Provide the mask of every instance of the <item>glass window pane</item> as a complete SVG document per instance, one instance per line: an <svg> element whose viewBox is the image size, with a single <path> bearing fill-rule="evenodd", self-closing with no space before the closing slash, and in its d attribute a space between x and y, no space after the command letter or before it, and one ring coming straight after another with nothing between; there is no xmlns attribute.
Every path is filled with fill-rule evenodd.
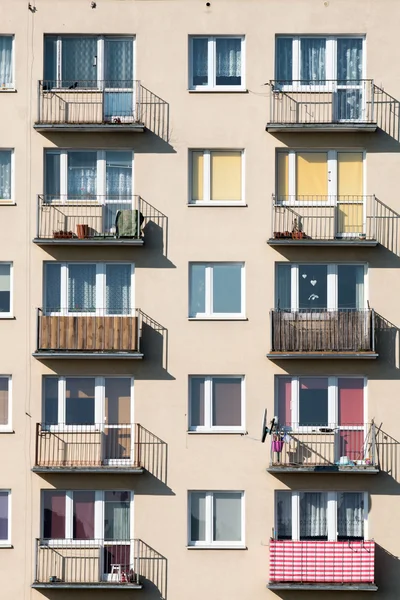
<svg viewBox="0 0 400 600"><path fill-rule="evenodd" d="M44 283L45 287L44 293L45 299L45 311L50 312L59 312L61 308L61 264L53 262L54 263L45 263L44 267L45 271Z"/></svg>
<svg viewBox="0 0 400 600"><path fill-rule="evenodd" d="M0 87L8 88L12 86L13 82L13 71L12 50L13 40L12 36L0 36Z"/></svg>
<svg viewBox="0 0 400 600"><path fill-rule="evenodd" d="M97 87L97 38L93 37L64 37L62 40L62 87Z"/></svg>
<svg viewBox="0 0 400 600"><path fill-rule="evenodd" d="M205 313L205 279L206 269L205 265L197 264L192 264L190 267L190 272L189 276L190 280L189 285L190 285L189 294L189 316L192 317Z"/></svg>
<svg viewBox="0 0 400 600"><path fill-rule="evenodd" d="M327 540L327 494L322 492L300 492L300 540Z"/></svg>
<svg viewBox="0 0 400 600"><path fill-rule="evenodd" d="M277 192L278 200L284 201L288 201L289 191L289 156L288 152L277 152Z"/></svg>
<svg viewBox="0 0 400 600"><path fill-rule="evenodd" d="M106 38L104 42L105 60L105 87L118 88L129 88L133 86L133 40L128 38L122 39L112 39Z"/></svg>
<svg viewBox="0 0 400 600"><path fill-rule="evenodd" d="M8 408L9 404L9 377L0 377L0 425L8 425L9 421L9 412Z"/></svg>
<svg viewBox="0 0 400 600"><path fill-rule="evenodd" d="M96 265L92 264L68 264L68 309L70 312L89 311L94 311L96 306Z"/></svg>
<svg viewBox="0 0 400 600"><path fill-rule="evenodd" d="M131 424L131 378L105 378L105 421L107 425L120 424Z"/></svg>
<svg viewBox="0 0 400 600"><path fill-rule="evenodd" d="M132 152L114 151L106 151L106 195L109 200L124 199L131 199L132 193Z"/></svg>
<svg viewBox="0 0 400 600"><path fill-rule="evenodd" d="M9 505L9 493L4 491L0 491L0 541L8 540L8 529L9 531L8 523L9 513L8 515Z"/></svg>
<svg viewBox="0 0 400 600"><path fill-rule="evenodd" d="M106 304L107 314L127 314L132 310L131 301L131 264L106 264Z"/></svg>
<svg viewBox="0 0 400 600"><path fill-rule="evenodd" d="M242 266L235 264L217 264L212 266L213 278L212 282L213 288L213 304L212 313L240 314L242 311L242 294L241 290L242 282Z"/></svg>
<svg viewBox="0 0 400 600"><path fill-rule="evenodd" d="M45 155L45 188L46 200L50 201L53 199L59 199L61 195L60 184L60 153L52 152L47 152Z"/></svg>
<svg viewBox="0 0 400 600"><path fill-rule="evenodd" d="M43 506L43 537L46 539L65 539L65 525L66 503L65 491L57 491L47 490L42 492Z"/></svg>
<svg viewBox="0 0 400 600"><path fill-rule="evenodd" d="M343 492L338 494L337 511L338 527L338 540L355 539L363 539L364 535L364 494L359 492Z"/></svg>
<svg viewBox="0 0 400 600"><path fill-rule="evenodd" d="M97 152L83 151L81 152L68 152L68 199L96 199L97 179Z"/></svg>
<svg viewBox="0 0 400 600"><path fill-rule="evenodd" d="M337 79L342 82L358 80L362 80L363 70L363 61L362 56L363 40L360 38L339 38L337 40Z"/></svg>
<svg viewBox="0 0 400 600"><path fill-rule="evenodd" d="M214 493L213 496L213 541L227 542L233 541L237 542L241 541L242 535L242 493Z"/></svg>
<svg viewBox="0 0 400 600"><path fill-rule="evenodd" d="M294 39L286 37L278 37L276 47L277 56L276 59L276 78L280 84L292 84L293 62L292 52L293 40Z"/></svg>
<svg viewBox="0 0 400 600"><path fill-rule="evenodd" d="M50 89L56 85L57 73L57 36L44 35L44 85L46 89Z"/></svg>
<svg viewBox="0 0 400 600"><path fill-rule="evenodd" d="M191 377L190 380L190 426L194 427L199 426L205 426L205 417L204 413L205 409L205 400L204 395L205 377Z"/></svg>
<svg viewBox="0 0 400 600"><path fill-rule="evenodd" d="M290 264L278 264L276 274L276 299L275 303L276 309L285 310L291 310L291 270L292 268Z"/></svg>
<svg viewBox="0 0 400 600"><path fill-rule="evenodd" d="M326 38L300 38L300 78L303 83L311 83L315 82L321 84L325 83L326 73L326 60L325 56L326 52Z"/></svg>
<svg viewBox="0 0 400 600"><path fill-rule="evenodd" d="M241 45L242 43L240 39L236 38L216 38L216 86L238 86L242 84L241 71Z"/></svg>
<svg viewBox="0 0 400 600"><path fill-rule="evenodd" d="M194 542L197 541L206 541L206 496L205 492L190 492L190 507L191 511L190 518L190 541Z"/></svg>
<svg viewBox="0 0 400 600"><path fill-rule="evenodd" d="M212 425L216 427L219 426L225 426L240 427L242 423L241 412L241 395L242 381L238 378L218 378L214 377L212 380Z"/></svg>
<svg viewBox="0 0 400 600"><path fill-rule="evenodd" d="M364 378L356 378L342 377L338 379L338 424L342 426L359 425L364 425ZM363 432L361 432L363 438L364 436Z"/></svg>
<svg viewBox="0 0 400 600"><path fill-rule="evenodd" d="M338 309L353 309L362 310L364 307L364 265L338 265Z"/></svg>
<svg viewBox="0 0 400 600"><path fill-rule="evenodd" d="M311 310L318 309L327 310L327 265L299 265L299 306L300 310L311 309Z"/></svg>
<svg viewBox="0 0 400 600"><path fill-rule="evenodd" d="M0 313L9 313L11 309L10 305L10 301L11 269L10 265L5 263L0 263Z"/></svg>
<svg viewBox="0 0 400 600"><path fill-rule="evenodd" d="M277 382L277 392L278 396L277 401L277 410L278 422L280 426L292 426L292 412L291 408L292 404L292 379L289 377L283 377L279 376Z"/></svg>
<svg viewBox="0 0 400 600"><path fill-rule="evenodd" d="M104 522L104 540L126 540L130 539L130 491L105 491Z"/></svg>
<svg viewBox="0 0 400 600"><path fill-rule="evenodd" d="M91 491L73 491L73 539L81 539L85 540L90 539L94 539L94 519L95 497L95 492Z"/></svg>
<svg viewBox="0 0 400 600"><path fill-rule="evenodd" d="M328 425L328 378L300 378L299 387L299 426L324 426Z"/></svg>
<svg viewBox="0 0 400 600"><path fill-rule="evenodd" d="M242 156L241 152L211 152L211 200L216 201L238 201L242 200L242 179L241 175L242 167Z"/></svg>
<svg viewBox="0 0 400 600"><path fill-rule="evenodd" d="M192 171L191 169L192 182L191 199L193 202L200 201L204 201L204 191L203 187L204 175L204 152L191 152L192 162Z"/></svg>
<svg viewBox="0 0 400 600"><path fill-rule="evenodd" d="M43 390L44 395L43 400L43 423L46 425L53 425L59 423L58 414L58 378L54 377L44 377Z"/></svg>
<svg viewBox="0 0 400 600"><path fill-rule="evenodd" d="M0 153L0 200L10 200L12 196L12 175L11 162L12 152L7 150L2 150Z"/></svg>
<svg viewBox="0 0 400 600"><path fill-rule="evenodd" d="M287 539L292 540L292 493L288 491L278 491L276 494L276 511L277 535L278 539L283 540Z"/></svg>
<svg viewBox="0 0 400 600"><path fill-rule="evenodd" d="M192 43L192 68L193 86L203 86L208 85L208 38L193 38Z"/></svg>
<svg viewBox="0 0 400 600"><path fill-rule="evenodd" d="M66 378L66 409L65 422L69 425L90 425L95 423L95 378Z"/></svg>

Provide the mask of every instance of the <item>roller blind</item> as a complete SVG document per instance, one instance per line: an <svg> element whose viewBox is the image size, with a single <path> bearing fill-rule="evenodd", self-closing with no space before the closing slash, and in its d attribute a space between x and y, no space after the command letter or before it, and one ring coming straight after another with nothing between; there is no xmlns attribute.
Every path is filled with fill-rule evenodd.
<svg viewBox="0 0 400 600"><path fill-rule="evenodd" d="M328 178L327 153L317 152L309 152L305 153L298 153L296 156L296 182L297 196L327 196L328 192Z"/></svg>
<svg viewBox="0 0 400 600"><path fill-rule="evenodd" d="M241 201L241 196L242 181L241 174L241 152L211 152L211 192L210 196L212 201Z"/></svg>
<svg viewBox="0 0 400 600"><path fill-rule="evenodd" d="M191 194L192 198L192 201L200 201L204 200L203 182L204 180L204 157L203 152L192 152L192 190Z"/></svg>

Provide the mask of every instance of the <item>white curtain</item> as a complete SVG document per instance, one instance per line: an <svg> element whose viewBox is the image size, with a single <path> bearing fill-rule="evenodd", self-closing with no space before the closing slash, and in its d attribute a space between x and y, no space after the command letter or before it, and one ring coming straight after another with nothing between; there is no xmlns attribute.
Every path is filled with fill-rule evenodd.
<svg viewBox="0 0 400 600"><path fill-rule="evenodd" d="M97 183L97 152L68 152L68 198L71 199L94 196L96 195Z"/></svg>
<svg viewBox="0 0 400 600"><path fill-rule="evenodd" d="M322 492L306 492L300 494L300 539L321 538L327 538L327 494Z"/></svg>
<svg viewBox="0 0 400 600"><path fill-rule="evenodd" d="M348 492L338 494L338 538L362 538L364 534L363 498L363 494L358 492Z"/></svg>
<svg viewBox="0 0 400 600"><path fill-rule="evenodd" d="M292 539L292 492L278 491L276 498L277 522L277 539Z"/></svg>
<svg viewBox="0 0 400 600"><path fill-rule="evenodd" d="M108 199L128 199L132 193L132 152L126 152L110 151L106 153L106 194Z"/></svg>
<svg viewBox="0 0 400 600"><path fill-rule="evenodd" d="M240 85L241 81L241 40L232 38L217 38L216 43L216 80L217 84Z"/></svg>
<svg viewBox="0 0 400 600"><path fill-rule="evenodd" d="M292 82L293 70L293 38L283 37L277 37L276 54L276 79L281 84L289 84Z"/></svg>
<svg viewBox="0 0 400 600"><path fill-rule="evenodd" d="M11 199L11 151L0 151L0 200L7 200Z"/></svg>
<svg viewBox="0 0 400 600"><path fill-rule="evenodd" d="M96 307L96 265L92 264L68 264L68 308L70 312L94 311Z"/></svg>
<svg viewBox="0 0 400 600"><path fill-rule="evenodd" d="M12 47L13 41L12 36L0 36L0 86L11 87L13 82L12 63Z"/></svg>
<svg viewBox="0 0 400 600"><path fill-rule="evenodd" d="M107 314L128 314L131 310L131 266L128 264L106 264L106 302Z"/></svg>
<svg viewBox="0 0 400 600"><path fill-rule="evenodd" d="M130 539L130 501L123 498L129 494L126 492L107 492L105 503L105 513L104 517L105 521L104 525L105 537L106 540L110 540L121 541ZM108 500L107 498L113 495L120 496L120 499Z"/></svg>
<svg viewBox="0 0 400 600"><path fill-rule="evenodd" d="M234 541L236 542L241 540L241 527L242 523L241 512L241 507L242 497L240 493L214 493L213 498L214 505L213 510L213 540L223 542Z"/></svg>
<svg viewBox="0 0 400 600"><path fill-rule="evenodd" d="M326 42L325 38L301 38L300 43L300 52L301 56L300 67L300 79L304 82L309 82L324 83L326 75Z"/></svg>
<svg viewBox="0 0 400 600"><path fill-rule="evenodd" d="M205 38L194 38L192 42L193 46L192 55L192 67L193 85L206 85L208 81L208 40Z"/></svg>
<svg viewBox="0 0 400 600"><path fill-rule="evenodd" d="M363 64L362 52L363 42L361 38L356 38L352 39L346 38L338 38L337 43L337 79L342 82L358 80L362 80L362 62Z"/></svg>

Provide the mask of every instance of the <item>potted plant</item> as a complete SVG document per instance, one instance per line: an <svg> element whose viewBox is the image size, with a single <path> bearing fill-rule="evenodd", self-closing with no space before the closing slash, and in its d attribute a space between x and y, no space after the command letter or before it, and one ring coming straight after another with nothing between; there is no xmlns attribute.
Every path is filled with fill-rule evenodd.
<svg viewBox="0 0 400 600"><path fill-rule="evenodd" d="M89 229L89 228L88 224L77 224L77 234L79 239L84 239L88 237Z"/></svg>

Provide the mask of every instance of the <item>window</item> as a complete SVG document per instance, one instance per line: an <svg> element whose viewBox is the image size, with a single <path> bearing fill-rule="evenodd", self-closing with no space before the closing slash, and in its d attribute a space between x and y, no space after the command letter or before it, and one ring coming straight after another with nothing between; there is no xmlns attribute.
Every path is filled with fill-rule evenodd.
<svg viewBox="0 0 400 600"><path fill-rule="evenodd" d="M191 166L191 186L189 204L208 204L212 205L227 204L231 203L236 204L244 202L244 176L243 172L244 168L244 156L243 151L226 151L194 150L190 152Z"/></svg>
<svg viewBox="0 0 400 600"><path fill-rule="evenodd" d="M110 90L121 88L132 88L134 74L134 37L88 36L67 36L45 35L44 42L44 77L49 87L82 88L103 87ZM127 101L132 92L128 92L125 99L121 97L120 102Z"/></svg>
<svg viewBox="0 0 400 600"><path fill-rule="evenodd" d="M59 427L72 426L75 431L79 425L86 426L95 425L107 429L110 425L118 429L117 425L126 425L132 422L131 415L133 399L133 379L129 377L61 377L45 376L43 382L43 424L47 427Z"/></svg>
<svg viewBox="0 0 400 600"><path fill-rule="evenodd" d="M287 311L316 311L339 310L344 311L363 310L367 308L366 287L367 269L366 265L358 264L303 264L281 263L276 265L276 298L275 303L276 309Z"/></svg>
<svg viewBox="0 0 400 600"><path fill-rule="evenodd" d="M190 491L189 496L189 545L203 547L242 547L244 543L244 492L220 492Z"/></svg>
<svg viewBox="0 0 400 600"><path fill-rule="evenodd" d="M276 491L276 538L282 540L306 540L315 541L319 540L334 541L359 540L367 539L366 532L368 509L368 498L367 493L361 492L302 492Z"/></svg>
<svg viewBox="0 0 400 600"><path fill-rule="evenodd" d="M7 490L0 490L0 547L11 543L11 491Z"/></svg>
<svg viewBox="0 0 400 600"><path fill-rule="evenodd" d="M244 71L245 55L244 51L245 45L244 37L240 36L231 36L227 37L190 37L190 73L189 78L190 82L189 87L193 90L243 90L245 86L244 79Z"/></svg>
<svg viewBox="0 0 400 600"><path fill-rule="evenodd" d="M109 541L127 541L133 538L132 532L133 492L127 491L74 491L42 490L42 535L45 540L91 540L95 539Z"/></svg>
<svg viewBox="0 0 400 600"><path fill-rule="evenodd" d="M56 150L50 150L45 152L45 193L48 201L67 201L74 200L83 201L103 199L107 202L109 211L113 210L113 202L124 200L132 202L132 191L133 153L129 151L96 151L76 150L72 151Z"/></svg>
<svg viewBox="0 0 400 600"><path fill-rule="evenodd" d="M0 376L0 433L3 431L8 432L12 430L11 393L12 387L11 376Z"/></svg>
<svg viewBox="0 0 400 600"><path fill-rule="evenodd" d="M303 84L322 84L329 80L336 80L343 83L350 81L358 81L364 78L365 68L364 64L365 48L365 37L347 37L277 36L276 41L276 78L280 83L290 85L295 82L299 82Z"/></svg>
<svg viewBox="0 0 400 600"><path fill-rule="evenodd" d="M13 199L13 169L14 155L12 150L0 150L0 203L10 201ZM1 57L1 50L0 55Z"/></svg>
<svg viewBox="0 0 400 600"><path fill-rule="evenodd" d="M12 315L12 263L8 263L0 262L0 318L11 317Z"/></svg>
<svg viewBox="0 0 400 600"><path fill-rule="evenodd" d="M227 431L243 431L244 427L244 377L212 376L205 377L191 376L189 380L189 430L194 431L222 432Z"/></svg>
<svg viewBox="0 0 400 600"><path fill-rule="evenodd" d="M242 318L245 312L244 301L244 263L190 263L189 268L189 318Z"/></svg>
<svg viewBox="0 0 400 600"><path fill-rule="evenodd" d="M0 35L0 90L14 89L14 37L10 35Z"/></svg>
<svg viewBox="0 0 400 600"><path fill-rule="evenodd" d="M58 314L80 313L85 312L112 315L123 315L132 314L134 271L134 265L129 263L65 263L51 262L44 265L44 297L45 311Z"/></svg>

